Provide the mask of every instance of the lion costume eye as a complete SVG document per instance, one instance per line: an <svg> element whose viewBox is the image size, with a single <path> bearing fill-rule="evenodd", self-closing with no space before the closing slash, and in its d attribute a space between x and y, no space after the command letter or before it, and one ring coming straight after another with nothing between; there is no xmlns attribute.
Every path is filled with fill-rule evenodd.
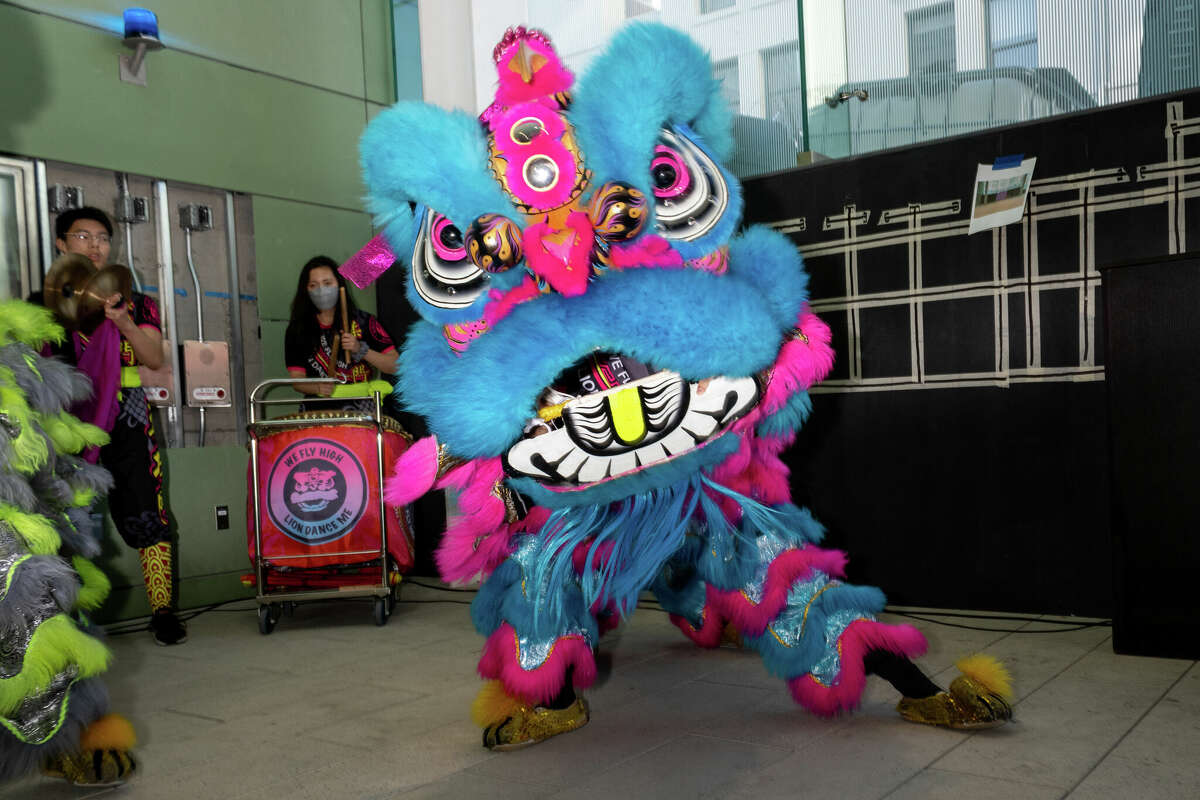
<svg viewBox="0 0 1200 800"><path fill-rule="evenodd" d="M437 308L449 310L471 306L487 288L489 280L487 273L469 259L462 231L447 218L430 209L426 209L414 247L412 262L412 281L417 294L424 301Z"/></svg>
<svg viewBox="0 0 1200 800"><path fill-rule="evenodd" d="M727 210L730 200L729 186L715 162L689 139L670 130L662 129L651 163L651 176L658 232L665 239L689 242L699 239L712 231Z"/></svg>
<svg viewBox="0 0 1200 800"><path fill-rule="evenodd" d="M481 269L490 273L500 273L508 270L520 262L523 258L521 231L515 222L501 215L495 214L484 214L475 220L468 229L465 240L466 251L473 263Z"/></svg>

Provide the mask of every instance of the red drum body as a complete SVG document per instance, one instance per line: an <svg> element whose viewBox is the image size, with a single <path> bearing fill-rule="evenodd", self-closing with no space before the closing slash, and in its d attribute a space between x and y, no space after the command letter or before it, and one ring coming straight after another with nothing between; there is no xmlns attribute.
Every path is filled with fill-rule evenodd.
<svg viewBox="0 0 1200 800"><path fill-rule="evenodd" d="M248 475L248 546L251 563L255 561L254 498L258 495L258 521L265 564L277 569L300 569L359 564L380 558L382 525L386 526L387 548L393 564L402 574L413 565L413 537L406 507L381 507L380 469L377 458L376 427L372 424L321 424L316 418L313 425L263 432L258 439L258 483L251 468ZM393 425L384 429L382 473L386 480L398 458L409 446L409 437Z"/></svg>

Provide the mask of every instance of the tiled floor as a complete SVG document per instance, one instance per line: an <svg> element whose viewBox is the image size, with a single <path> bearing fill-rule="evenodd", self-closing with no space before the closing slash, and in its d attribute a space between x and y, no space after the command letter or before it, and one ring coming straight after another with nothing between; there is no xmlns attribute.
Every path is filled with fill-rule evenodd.
<svg viewBox="0 0 1200 800"><path fill-rule="evenodd" d="M833 721L819 720L794 707L783 684L766 675L755 654L732 649L699 650L682 638L661 612L646 608L602 643L613 652L613 676L589 695L594 720L581 730L524 750L496 754L483 749L467 711L478 684L473 668L482 642L468 622L467 595L409 585L389 625L374 627L367 604L348 602L300 607L269 636L260 636L252 603L206 613L190 622L190 642L175 648L156 647L146 633L112 637L116 657L109 682L115 709L129 714L141 732L140 775L124 788L89 793L55 782L31 780L0 790L0 797L220 800L239 798L620 798L967 798L1200 798L1200 669L1196 662L1115 656L1105 626L1070 630L1062 622L942 618L948 622L1001 630L985 631L920 622L932 645L921 664L944 685L956 674L951 662L972 651L987 651L1010 665L1019 695L1015 722L1000 729L970 734L906 724L892 711L898 695L874 678L858 713Z"/></svg>

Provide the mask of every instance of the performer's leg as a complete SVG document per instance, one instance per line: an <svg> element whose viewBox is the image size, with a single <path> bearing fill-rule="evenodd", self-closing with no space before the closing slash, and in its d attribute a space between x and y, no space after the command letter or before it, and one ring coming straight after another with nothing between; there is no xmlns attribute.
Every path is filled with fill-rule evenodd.
<svg viewBox="0 0 1200 800"><path fill-rule="evenodd" d="M868 652L864 658L864 669L868 675L873 674L886 680L905 697L918 699L932 696L943 690L934 683L911 661L887 650L876 649Z"/></svg>
<svg viewBox="0 0 1200 800"><path fill-rule="evenodd" d="M118 531L128 545L138 550L148 600L152 610L151 627L158 644L171 645L186 641L186 629L175 615L173 597L173 550L163 488L162 462L154 437L153 419L141 389L123 389L124 396L109 444L101 449L101 463L113 473L114 486L109 495L109 510Z"/></svg>
<svg viewBox="0 0 1200 800"><path fill-rule="evenodd" d="M488 638L479 665L479 674L487 680L473 706L473 717L483 730L483 744L490 749L507 750L524 746L582 727L589 719L588 705L576 692L593 684L597 674L593 648L600 632L596 621L584 604L578 584L572 579L557 587L544 587L538 594L526 579L532 560L538 556L540 541L536 536L524 536L513 554L487 579L473 603L472 615L476 628Z"/></svg>
<svg viewBox="0 0 1200 800"><path fill-rule="evenodd" d="M898 710L907 719L952 727L982 727L1001 723L1012 717L1006 677L998 664L973 661L948 692L943 692L910 661L925 651L925 638L910 625L885 625L874 620L886 602L880 590L843 583L845 555L806 543L816 539L810 534L771 531L757 539L755 548L744 542L721 542L715 547L693 548L686 559L671 562L653 588L677 625L699 645L717 647L729 622L741 633L745 645L759 650L769 671L785 679L796 701L816 714L830 716L857 707L868 674L875 673L888 680L905 695ZM708 552L724 554L724 563L735 565L755 551L763 555L760 563L752 569L735 568L724 572ZM803 524L805 514L795 519Z"/></svg>
<svg viewBox="0 0 1200 800"><path fill-rule="evenodd" d="M153 613L172 610L172 555L170 542L162 541L150 546L139 548L138 553L149 603Z"/></svg>

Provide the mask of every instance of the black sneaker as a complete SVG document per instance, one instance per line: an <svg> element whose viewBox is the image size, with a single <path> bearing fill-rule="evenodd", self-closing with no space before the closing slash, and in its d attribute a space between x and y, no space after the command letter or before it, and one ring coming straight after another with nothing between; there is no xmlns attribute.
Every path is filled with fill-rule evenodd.
<svg viewBox="0 0 1200 800"><path fill-rule="evenodd" d="M181 644L187 640L186 627L182 624L173 611L164 609L154 613L150 622L150 628L157 644L164 646Z"/></svg>

